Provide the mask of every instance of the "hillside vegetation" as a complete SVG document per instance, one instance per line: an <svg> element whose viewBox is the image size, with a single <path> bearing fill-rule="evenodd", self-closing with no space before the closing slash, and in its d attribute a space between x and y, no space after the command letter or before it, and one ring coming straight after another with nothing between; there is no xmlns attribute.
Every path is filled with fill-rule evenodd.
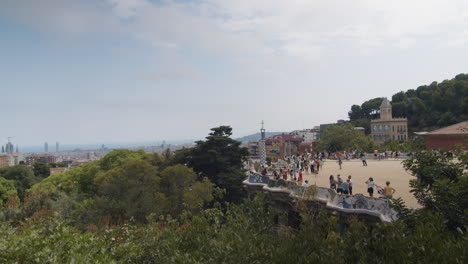
<svg viewBox="0 0 468 264"><path fill-rule="evenodd" d="M23 165L0 170L0 259L0 263L258 263L468 263L468 175L464 170L468 164L468 153L456 153L452 156L436 156L429 152L421 152L404 162L405 168L415 177L410 183L414 195L424 208L416 211L406 208L400 199L391 201L400 219L392 223L369 224L353 218L335 216L310 204L299 201L300 227L296 229L286 225L288 212L273 206L261 191L254 200L247 199L241 182L246 178L241 164L248 153L238 142L230 138L232 129L227 126L213 128L204 141L198 141L196 147L162 155L121 149L112 151L103 158L60 174L53 174L43 179L34 175L33 170Z"/></svg>
<svg viewBox="0 0 468 264"><path fill-rule="evenodd" d="M431 130L468 120L468 74L460 74L450 80L446 80L440 83L434 82L428 85L419 86L417 89L410 89L405 92L401 91L393 95L391 99L391 103L393 108L393 117L404 117L408 118L408 127L410 132L418 131ZM348 115L353 125L365 127L367 133L370 133L370 119L379 118L379 108L383 98L373 98L359 105L352 105Z"/></svg>

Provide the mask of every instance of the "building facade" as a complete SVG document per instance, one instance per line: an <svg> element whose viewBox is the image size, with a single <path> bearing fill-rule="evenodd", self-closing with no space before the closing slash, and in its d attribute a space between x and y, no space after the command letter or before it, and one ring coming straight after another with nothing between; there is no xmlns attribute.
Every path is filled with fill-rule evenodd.
<svg viewBox="0 0 468 264"><path fill-rule="evenodd" d="M318 136L319 136L316 130L312 129L304 129L302 130L297 130L290 132L290 136L291 135L297 138L301 138L305 141L303 142L310 142L318 140Z"/></svg>
<svg viewBox="0 0 468 264"><path fill-rule="evenodd" d="M456 124L433 131L423 135L425 139L425 144L427 149L438 150L442 149L453 150L460 146L464 150L468 150L468 120L460 123Z"/></svg>
<svg viewBox="0 0 468 264"><path fill-rule="evenodd" d="M55 163L56 161L56 157L52 155L42 154L34 154L27 157L26 158L26 164L30 166L31 166L36 162L43 162L48 164L49 163Z"/></svg>
<svg viewBox="0 0 468 264"><path fill-rule="evenodd" d="M291 135L287 134L276 135L265 139L266 151L266 155L269 157L278 159L279 158L284 158L285 156L296 155L299 151L300 143L304 141L304 139L295 137Z"/></svg>
<svg viewBox="0 0 468 264"><path fill-rule="evenodd" d="M7 155L0 155L0 168L4 167L8 167L9 165L9 159Z"/></svg>
<svg viewBox="0 0 468 264"><path fill-rule="evenodd" d="M407 118L393 118L392 113L392 107L390 103L387 98L384 98L380 107L380 119L371 120L371 134L373 141L379 144L383 144L385 142L390 140L403 141L408 139Z"/></svg>

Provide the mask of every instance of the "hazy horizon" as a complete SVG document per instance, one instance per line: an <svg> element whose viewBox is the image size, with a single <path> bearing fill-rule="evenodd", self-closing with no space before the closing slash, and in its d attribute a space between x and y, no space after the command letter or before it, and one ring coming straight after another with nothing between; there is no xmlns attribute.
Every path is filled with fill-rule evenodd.
<svg viewBox="0 0 468 264"><path fill-rule="evenodd" d="M235 138L258 132L263 119L267 131L290 131L345 119L351 106L376 97L390 97L395 93L451 78L468 70L468 2L459 0L447 1L426 0L404 1L358 0L350 1L201 0L78 0L4 0L0 6L1 49L0 82L4 114L0 115L0 144L6 143L8 136L21 147L49 142L49 149L55 149L55 142L79 144L106 142L132 142L195 139L204 139L214 126L231 125Z"/></svg>

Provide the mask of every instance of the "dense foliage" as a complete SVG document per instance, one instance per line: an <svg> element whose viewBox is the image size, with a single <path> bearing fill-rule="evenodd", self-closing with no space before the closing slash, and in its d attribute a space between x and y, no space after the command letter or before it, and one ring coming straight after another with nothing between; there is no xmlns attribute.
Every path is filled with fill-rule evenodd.
<svg viewBox="0 0 468 264"><path fill-rule="evenodd" d="M465 170L468 166L468 153L457 153L451 156L443 155L436 155L430 152L422 152L414 154L415 156L403 162L405 169L411 172L417 178L410 181L410 185L413 193L417 200L427 210L434 212L440 213L450 229L462 229L466 230L468 227L468 174Z"/></svg>
<svg viewBox="0 0 468 264"><path fill-rule="evenodd" d="M213 198L213 184L207 179L198 179L192 169L180 164L170 166L168 161L158 154L147 154L142 151L120 150L114 150L100 160L84 164L78 168L49 176L29 190L22 203L10 206L0 214L3 220L17 221L27 218L34 218L57 214L83 228L95 225L121 224L131 219L137 223L146 223L148 216L172 215L176 217L183 211L196 212L202 209L205 202L210 202ZM14 168L18 170L25 170L25 166ZM22 185L18 192L24 192Z"/></svg>
<svg viewBox="0 0 468 264"><path fill-rule="evenodd" d="M319 141L319 149L323 151L334 152L346 150L347 151L351 151L358 150L366 152L370 152L377 148L370 137L365 135L360 131L355 129L350 123L344 123L346 124L328 126L324 131L323 135Z"/></svg>
<svg viewBox="0 0 468 264"><path fill-rule="evenodd" d="M39 178L45 178L49 176L50 176L50 165L44 162L38 161L39 162L35 162L33 166L34 175Z"/></svg>
<svg viewBox="0 0 468 264"><path fill-rule="evenodd" d="M150 222L143 226L128 224L108 228L102 231L80 232L57 218L22 224L14 228L4 224L0 226L0 262L5 263L195 263L365 263L466 263L468 256L468 233L456 234L448 232L438 216L429 214L419 218L414 228L410 228L402 222L369 226L352 219L346 222L347 230L342 232L337 218L323 214L303 215L303 223L299 231L275 224L273 216L277 213L268 208L265 200L260 195L255 201L247 201L239 205L230 205L225 211L218 208L206 209L198 214L176 220L168 218Z"/></svg>
<svg viewBox="0 0 468 264"><path fill-rule="evenodd" d="M394 117L408 117L408 127L410 131L430 130L436 128L442 127L468 120L468 74L459 74L453 79L444 81L440 83L434 82L429 85L425 85L421 86L416 89L411 89L405 92L401 91L393 95L391 99L392 108ZM383 98L375 98L365 102L361 105L353 105L348 114L351 121L357 126L361 126L366 128L366 133L370 133L370 120L379 117L379 108Z"/></svg>
<svg viewBox="0 0 468 264"><path fill-rule="evenodd" d="M299 199L297 209L300 216L299 228L292 228L284 224L289 221L288 212L271 205L263 193L259 192L254 200L241 199L243 194L239 191L244 150L230 138L230 127L220 127L212 130L206 141L200 141L194 149L186 149L171 155L170 151L162 155L126 150L114 150L101 159L59 174L53 174L31 187L34 182L42 180L24 165L0 169L0 263L335 263L468 263L468 176L465 170L468 165L468 153L457 153L453 156L445 156L427 152L418 153L403 164L416 178L411 182L412 192L424 208L417 210L406 208L401 200L393 200L393 205L401 218L393 223L366 224L353 217L337 217ZM367 138L347 124L326 129L330 136L344 131L347 137L329 145L344 148L359 148L359 140ZM222 199L222 186L229 195L239 194L239 197L227 196L229 200ZM226 176L233 171L232 177Z"/></svg>
<svg viewBox="0 0 468 264"><path fill-rule="evenodd" d="M26 191L41 180L41 178L39 178L34 175L33 171L24 165L18 165L16 166L7 167L3 168L0 168L0 178L13 181L15 187L18 195L20 199L23 199Z"/></svg>
<svg viewBox="0 0 468 264"><path fill-rule="evenodd" d="M241 182L245 179L245 172L243 169L243 161L248 155L248 149L240 147L240 142L231 138L232 132L232 128L228 126L221 126L210 130L213 131L207 136L205 141L197 141L195 147L191 149L185 149L175 154L174 161L186 164L199 174L205 176L218 187L227 190L223 200L230 202L239 202L246 196Z"/></svg>

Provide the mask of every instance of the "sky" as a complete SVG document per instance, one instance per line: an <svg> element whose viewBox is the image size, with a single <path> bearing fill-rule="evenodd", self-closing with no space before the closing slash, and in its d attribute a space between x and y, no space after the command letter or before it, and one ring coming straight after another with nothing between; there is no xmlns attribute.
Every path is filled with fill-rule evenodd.
<svg viewBox="0 0 468 264"><path fill-rule="evenodd" d="M385 0L288 0L177 0L0 0L0 104L3 110L0 116L0 142L6 142L9 136L16 145L42 145L44 141L66 144L88 144L111 142L130 142L195 139L203 139L212 127L229 124L237 137L257 132L263 119L267 131L292 131L346 118L351 106L376 97L391 97L394 93L453 78L456 74L468 72L468 1L464 0Z"/></svg>

